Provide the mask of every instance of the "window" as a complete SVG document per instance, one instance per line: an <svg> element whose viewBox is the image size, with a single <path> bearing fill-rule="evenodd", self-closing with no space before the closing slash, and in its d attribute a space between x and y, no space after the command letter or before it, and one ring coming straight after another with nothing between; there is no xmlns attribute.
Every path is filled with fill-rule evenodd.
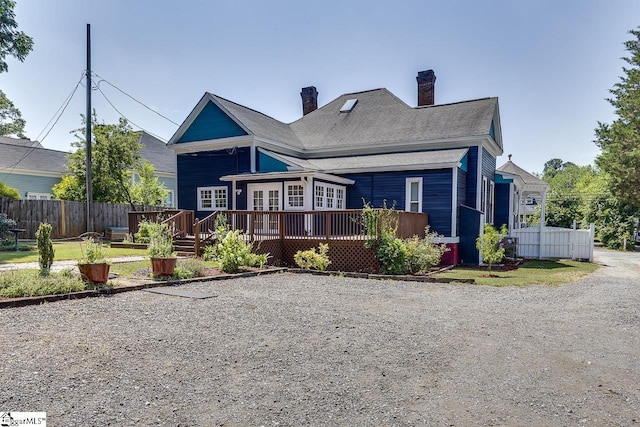
<svg viewBox="0 0 640 427"><path fill-rule="evenodd" d="M415 178L406 178L406 195L405 210L412 212L422 212L422 177L417 177Z"/></svg>
<svg viewBox="0 0 640 427"><path fill-rule="evenodd" d="M487 222L493 224L494 220L494 209L495 185L493 181L490 181L489 184L487 198L487 205L486 214Z"/></svg>
<svg viewBox="0 0 640 427"><path fill-rule="evenodd" d="M304 209L304 187L300 184L295 184L287 183L286 186L287 197L286 200L287 204L286 209Z"/></svg>
<svg viewBox="0 0 640 427"><path fill-rule="evenodd" d="M331 210L340 209L344 209L345 203L344 199L345 197L345 187L332 184L322 183L317 183L315 186L315 209L326 209Z"/></svg>
<svg viewBox="0 0 640 427"><path fill-rule="evenodd" d="M324 185L316 185L315 190L315 204L316 208L324 208L325 206L325 201L324 192L325 188Z"/></svg>
<svg viewBox="0 0 640 427"><path fill-rule="evenodd" d="M200 187L197 189L198 203L198 210L204 211L209 210L224 210L228 209L227 196L228 191L226 186L222 186L218 187Z"/></svg>
<svg viewBox="0 0 640 427"><path fill-rule="evenodd" d="M167 207L174 207L174 190L168 190L167 199L166 197L164 206Z"/></svg>
<svg viewBox="0 0 640 427"><path fill-rule="evenodd" d="M495 185L493 181L488 181L486 177L483 177L481 191L481 200L480 209L485 215L485 222L493 224L494 196L494 189Z"/></svg>

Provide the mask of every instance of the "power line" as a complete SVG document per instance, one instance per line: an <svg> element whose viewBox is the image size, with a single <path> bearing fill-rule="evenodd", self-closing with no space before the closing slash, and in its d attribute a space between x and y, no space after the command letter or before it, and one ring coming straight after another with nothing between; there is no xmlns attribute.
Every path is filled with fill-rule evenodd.
<svg viewBox="0 0 640 427"><path fill-rule="evenodd" d="M79 86L83 78L81 78L67 97L63 103L58 109L54 115L45 126L36 139L36 141L42 142L54 128L66 110L68 106ZM3 180L6 180L7 176L11 175L12 173L18 165L38 148L38 147L34 145L27 150L18 161L7 167L8 168L12 168L4 175ZM56 119L44 136L40 140L40 137L54 119Z"/></svg>
<svg viewBox="0 0 640 427"><path fill-rule="evenodd" d="M177 126L181 125L158 112L135 98L131 95L121 89L102 77L96 73L92 73L100 79L96 85L97 89L101 91L99 86L101 82L104 82L111 86L117 90L137 103L161 117L173 124Z"/></svg>
<svg viewBox="0 0 640 427"><path fill-rule="evenodd" d="M123 118L133 125L147 133L161 140L166 142L163 138L149 131L145 130L145 129L129 119L116 107L115 106L104 93L100 87L96 86L97 89L102 95L110 106Z"/></svg>

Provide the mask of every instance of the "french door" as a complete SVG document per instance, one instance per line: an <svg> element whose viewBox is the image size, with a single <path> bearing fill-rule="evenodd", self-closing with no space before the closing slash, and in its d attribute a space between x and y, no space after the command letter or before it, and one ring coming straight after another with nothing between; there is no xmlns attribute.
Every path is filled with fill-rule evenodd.
<svg viewBox="0 0 640 427"><path fill-rule="evenodd" d="M256 211L261 211L266 212L261 215L255 215L253 227L254 233L259 234L277 234L279 230L279 215L266 213L267 212L281 211L282 201L282 185L279 183L267 183L265 184L250 184L247 186L248 194L248 204L249 210Z"/></svg>

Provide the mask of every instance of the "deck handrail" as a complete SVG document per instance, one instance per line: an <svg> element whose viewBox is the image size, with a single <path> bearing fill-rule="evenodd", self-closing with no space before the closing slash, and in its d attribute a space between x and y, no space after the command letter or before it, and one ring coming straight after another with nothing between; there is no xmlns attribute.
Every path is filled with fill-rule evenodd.
<svg viewBox="0 0 640 427"><path fill-rule="evenodd" d="M164 219L161 223L169 224L170 228L173 230L172 237L184 237L193 234L193 218L194 212L190 210L182 210L166 219Z"/></svg>
<svg viewBox="0 0 640 427"><path fill-rule="evenodd" d="M195 239L195 253L198 257L200 254L200 250L207 242L212 240L215 235L215 231L214 227L215 223L215 219L219 211L215 211L203 219L199 221L196 217L193 227L193 232Z"/></svg>

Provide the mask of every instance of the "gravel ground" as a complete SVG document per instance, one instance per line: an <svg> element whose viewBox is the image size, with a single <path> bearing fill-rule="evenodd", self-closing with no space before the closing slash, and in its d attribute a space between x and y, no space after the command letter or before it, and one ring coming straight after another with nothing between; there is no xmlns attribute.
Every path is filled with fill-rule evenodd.
<svg viewBox="0 0 640 427"><path fill-rule="evenodd" d="M0 411L46 411L49 426L164 425L178 426L416 425L631 426L640 424L640 255L597 251L596 259L608 265L586 279L559 287L498 288L470 285L442 285L287 274L185 285L184 289L217 295L210 299L188 299L139 291L98 298L66 301L0 311L0 336L3 342L0 372Z"/></svg>

